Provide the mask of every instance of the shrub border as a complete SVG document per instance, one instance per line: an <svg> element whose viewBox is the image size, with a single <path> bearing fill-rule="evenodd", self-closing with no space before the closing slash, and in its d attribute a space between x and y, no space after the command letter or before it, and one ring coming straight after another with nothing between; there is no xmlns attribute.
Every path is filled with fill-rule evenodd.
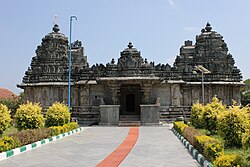
<svg viewBox="0 0 250 167"><path fill-rule="evenodd" d="M68 132L55 136L51 137L52 138L43 139L39 141L23 146L10 150L9 150L5 152L0 153L0 161L1 161L14 156L25 152L36 148L49 143L56 140L60 139L64 137L69 136L73 134L77 133L86 129L88 129L85 127L82 127L78 128Z"/></svg>
<svg viewBox="0 0 250 167"><path fill-rule="evenodd" d="M182 143L188 150L190 153L199 164L203 167L215 167L210 162L206 160L204 156L197 151L188 141L173 128L172 127L172 132L177 136Z"/></svg>

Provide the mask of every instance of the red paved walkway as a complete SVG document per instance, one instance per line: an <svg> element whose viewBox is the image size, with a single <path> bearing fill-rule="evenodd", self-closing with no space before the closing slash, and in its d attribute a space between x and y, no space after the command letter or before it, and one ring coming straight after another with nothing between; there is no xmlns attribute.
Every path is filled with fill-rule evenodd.
<svg viewBox="0 0 250 167"><path fill-rule="evenodd" d="M131 127L127 137L126 138L113 152L97 165L96 167L117 167L126 157L132 149L136 143L139 135L139 128L137 127Z"/></svg>

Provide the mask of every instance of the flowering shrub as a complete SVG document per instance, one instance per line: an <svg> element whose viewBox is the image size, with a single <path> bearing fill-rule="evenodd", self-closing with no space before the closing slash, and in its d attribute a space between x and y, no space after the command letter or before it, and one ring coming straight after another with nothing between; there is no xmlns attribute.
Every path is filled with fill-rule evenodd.
<svg viewBox="0 0 250 167"><path fill-rule="evenodd" d="M199 136L197 136L195 137L197 141L198 144L197 149L200 152L209 160L212 161L224 151L224 147L223 143L219 140L215 138L209 136L203 135Z"/></svg>
<svg viewBox="0 0 250 167"><path fill-rule="evenodd" d="M11 122L10 112L6 106L2 104L0 104L0 134L2 134L4 130L8 128Z"/></svg>
<svg viewBox="0 0 250 167"><path fill-rule="evenodd" d="M241 110L239 106L237 106L233 105L227 110L219 115L218 120L219 120L218 125L218 133L225 141L225 145L229 147L241 147L242 145L242 137L243 135L249 127L248 120L249 122L248 117L245 111L246 110Z"/></svg>
<svg viewBox="0 0 250 167"><path fill-rule="evenodd" d="M51 131L52 131L52 135L54 136L70 131L75 129L79 127L77 123L75 122L71 122L62 126L54 126L50 127Z"/></svg>
<svg viewBox="0 0 250 167"><path fill-rule="evenodd" d="M226 155L222 154L223 155L218 156L213 163L214 163L215 167L240 167L242 164L243 159L242 158L239 154L230 154Z"/></svg>
<svg viewBox="0 0 250 167"><path fill-rule="evenodd" d="M250 149L250 129L245 130L247 131L242 135L242 146L247 149Z"/></svg>
<svg viewBox="0 0 250 167"><path fill-rule="evenodd" d="M70 114L68 110L68 107L64 104L57 102L50 107L48 109L46 113L46 118L45 123L46 127L57 126L61 126L65 124L69 123L70 119Z"/></svg>
<svg viewBox="0 0 250 167"><path fill-rule="evenodd" d="M175 122L173 123L174 127L174 128L178 133L183 134L185 128L189 126L182 122L177 121L179 122Z"/></svg>
<svg viewBox="0 0 250 167"><path fill-rule="evenodd" d="M191 111L191 115L190 120L192 125L197 128L201 128L203 127L202 124L201 118L202 114L204 111L204 106L200 103L196 102L198 103L195 103L192 107Z"/></svg>
<svg viewBox="0 0 250 167"><path fill-rule="evenodd" d="M204 108L203 112L201 116L201 120L202 128L204 128L208 130L214 135L217 129L217 122L218 124L217 118L219 114L224 112L226 109L226 108L218 98L214 97L213 96L212 102L205 105Z"/></svg>
<svg viewBox="0 0 250 167"><path fill-rule="evenodd" d="M32 104L31 102L27 102L27 104L23 104L19 106L14 117L16 120L16 124L18 129L20 130L27 129L31 129L40 128L44 126L44 120L42 112L42 109L38 103L36 103Z"/></svg>
<svg viewBox="0 0 250 167"><path fill-rule="evenodd" d="M12 137L5 136L1 138L0 139L0 152L4 152L5 151L10 150L19 146L20 146L20 143L12 138Z"/></svg>

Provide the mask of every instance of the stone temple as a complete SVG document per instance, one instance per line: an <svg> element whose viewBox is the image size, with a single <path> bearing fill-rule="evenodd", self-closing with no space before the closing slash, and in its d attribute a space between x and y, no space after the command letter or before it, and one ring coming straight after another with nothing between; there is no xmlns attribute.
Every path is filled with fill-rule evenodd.
<svg viewBox="0 0 250 167"><path fill-rule="evenodd" d="M180 52L177 56L173 65L165 64L155 64L142 57L141 52L136 49L130 41L126 48L120 52L120 56L117 61L113 59L105 65L101 64L89 65L81 42L77 40L71 44L72 50L71 80L71 107L72 117L75 117L80 123L87 124L96 123L110 125L128 124L132 122L144 125L156 125L163 121L172 121L181 116L185 118L189 118L191 106L197 101L207 103L216 95L225 104L230 105L233 100L240 103L240 88L242 85L242 76L240 70L235 66L235 62L232 56L228 51L227 45L220 34L212 30L211 24L207 23L204 29L202 29L200 34L196 36L196 40L194 44L190 41L185 41L183 46L180 47ZM22 83L17 86L23 89L27 100L34 102L40 102L43 108L45 109L57 101L67 104L68 96L68 69L69 45L68 38L63 34L59 32L59 26L55 24L52 32L46 35L36 50L36 56L32 57L31 65L25 73Z"/></svg>

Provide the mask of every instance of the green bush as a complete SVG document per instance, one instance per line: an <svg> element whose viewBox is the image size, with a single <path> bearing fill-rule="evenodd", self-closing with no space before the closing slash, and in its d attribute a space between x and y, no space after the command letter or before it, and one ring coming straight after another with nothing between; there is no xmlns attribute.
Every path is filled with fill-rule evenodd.
<svg viewBox="0 0 250 167"><path fill-rule="evenodd" d="M242 139L243 135L249 127L249 122L248 117L245 110L241 110L239 106L232 105L234 106L231 107L227 110L219 115L218 118L219 122L218 123L218 133L225 141L225 145L229 147L241 147L242 145Z"/></svg>
<svg viewBox="0 0 250 167"><path fill-rule="evenodd" d="M173 127L179 134L183 135L184 129L189 126L182 122L177 121L179 122L175 122L173 123Z"/></svg>
<svg viewBox="0 0 250 167"><path fill-rule="evenodd" d="M52 130L52 135L54 136L65 133L78 128L79 127L77 123L75 122L71 122L62 126L54 126L49 128Z"/></svg>
<svg viewBox="0 0 250 167"><path fill-rule="evenodd" d="M204 155L206 158L207 156L209 161L213 161L216 157L223 153L224 149L224 146L221 141L220 141L216 139L212 139L214 140L210 140L206 142L205 141L204 150Z"/></svg>
<svg viewBox="0 0 250 167"><path fill-rule="evenodd" d="M19 106L14 117L16 120L16 124L18 129L20 130L27 129L31 129L40 128L44 126L44 120L42 112L42 108L40 107L38 103L36 103L32 104L31 102L27 102L27 104L23 104Z"/></svg>
<svg viewBox="0 0 250 167"><path fill-rule="evenodd" d="M46 127L57 126L61 126L65 124L69 123L70 119L70 114L68 110L68 107L64 104L57 102L50 107L48 109L46 113L46 118L45 123Z"/></svg>
<svg viewBox="0 0 250 167"><path fill-rule="evenodd" d="M52 136L57 136L57 135L65 133L64 131L65 131L63 127L64 126L52 126L48 128L51 129L52 133Z"/></svg>
<svg viewBox="0 0 250 167"><path fill-rule="evenodd" d="M2 134L4 130L5 130L10 126L11 122L10 112L6 106L2 104L0 104L0 134Z"/></svg>
<svg viewBox="0 0 250 167"><path fill-rule="evenodd" d="M238 167L242 166L243 161L242 157L238 154L228 154L230 155L221 154L221 155L217 157L213 163L214 163L215 167Z"/></svg>
<svg viewBox="0 0 250 167"><path fill-rule="evenodd" d="M213 97L212 102L205 105L204 108L203 112L201 116L201 121L202 127L206 129L212 133L213 134L215 134L217 129L218 120L218 115L226 110L226 108L222 103L222 102L217 99L219 98Z"/></svg>
<svg viewBox="0 0 250 167"><path fill-rule="evenodd" d="M196 147L198 151L204 155L209 161L213 161L216 157L223 153L224 149L224 147L223 143L219 140L215 138L209 136L203 135L199 136L197 136L195 137L197 141L197 147Z"/></svg>
<svg viewBox="0 0 250 167"><path fill-rule="evenodd" d="M245 130L247 131L242 135L242 146L247 149L250 149L250 129Z"/></svg>
<svg viewBox="0 0 250 167"><path fill-rule="evenodd" d="M71 122L69 123L64 125L65 129L68 131L69 131L79 128L79 126L77 122Z"/></svg>
<svg viewBox="0 0 250 167"><path fill-rule="evenodd" d="M200 103L196 102L198 103L193 104L191 111L191 114L190 121L193 126L197 128L203 128L201 120L202 113L204 112L204 106Z"/></svg>
<svg viewBox="0 0 250 167"><path fill-rule="evenodd" d="M4 152L15 148L20 146L20 144L18 140L14 140L13 138L8 136L3 136L5 137L0 138L0 152Z"/></svg>

